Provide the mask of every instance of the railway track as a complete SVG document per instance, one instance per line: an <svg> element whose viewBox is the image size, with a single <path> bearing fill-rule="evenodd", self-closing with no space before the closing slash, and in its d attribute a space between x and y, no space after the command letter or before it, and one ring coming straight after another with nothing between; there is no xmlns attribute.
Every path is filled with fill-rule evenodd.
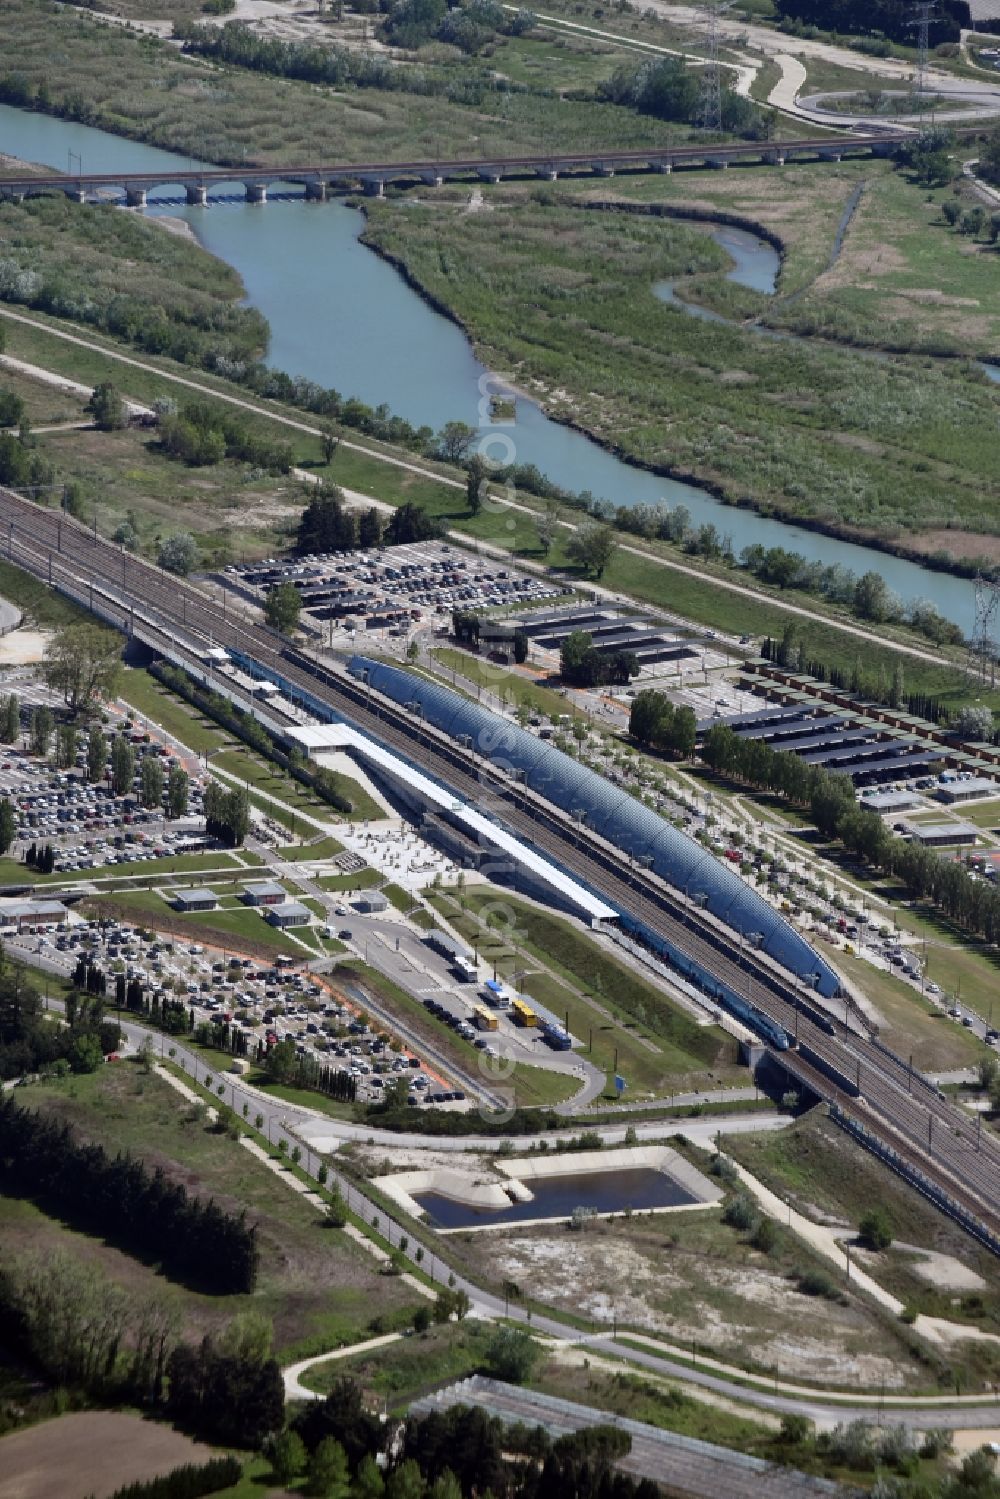
<svg viewBox="0 0 1000 1499"><path fill-rule="evenodd" d="M781 1058L791 1074L872 1135L946 1200L946 1206L988 1241L1000 1238L1000 1143L877 1040L834 1021L832 1035L811 1019L813 996L803 994L792 975L759 950L739 947L733 931L650 871L629 867L621 851L461 744L341 670L316 662L266 627L226 617L216 600L200 587L169 576L94 536L73 520L0 489L0 553L116 624L205 675L204 647L216 644L283 678L291 689L341 715L438 777L482 811L488 811L635 922L660 934L731 991L743 997L798 1044Z"/></svg>

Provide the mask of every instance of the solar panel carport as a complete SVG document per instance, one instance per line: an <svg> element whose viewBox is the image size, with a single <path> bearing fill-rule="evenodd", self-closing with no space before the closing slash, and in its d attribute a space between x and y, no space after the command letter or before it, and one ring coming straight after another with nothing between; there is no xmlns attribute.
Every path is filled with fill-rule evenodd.
<svg viewBox="0 0 1000 1499"><path fill-rule="evenodd" d="M804 715L797 718L792 718L776 724L752 725L744 731L736 730L737 737L742 740L776 741L776 747L785 748L785 735L794 737L813 733L821 734L842 725L846 726L848 721L841 717L809 715Z"/></svg>
<svg viewBox="0 0 1000 1499"><path fill-rule="evenodd" d="M699 721L696 726L697 732L702 734L717 726L731 727L735 730L744 725L749 726L756 724L776 723L782 720L803 715L803 707L799 704L793 705L777 705L751 713L713 716Z"/></svg>
<svg viewBox="0 0 1000 1499"><path fill-rule="evenodd" d="M411 705L426 721L457 740L469 739L476 752L492 763L517 775L529 788L577 818L626 853L649 864L656 874L691 897L703 898L707 910L743 935L760 934L759 946L790 971L811 980L815 974L819 992L830 997L839 992L839 979L822 958L777 912L730 869L696 842L625 792L536 736L435 682L415 676L397 667L356 655L349 663L349 671L400 705Z"/></svg>
<svg viewBox="0 0 1000 1499"><path fill-rule="evenodd" d="M782 741L780 748L783 752L802 754L811 751L818 751L827 748L833 749L853 745L858 746L873 740L872 731L861 729L850 729L835 733L819 732L813 735L806 735L795 739Z"/></svg>

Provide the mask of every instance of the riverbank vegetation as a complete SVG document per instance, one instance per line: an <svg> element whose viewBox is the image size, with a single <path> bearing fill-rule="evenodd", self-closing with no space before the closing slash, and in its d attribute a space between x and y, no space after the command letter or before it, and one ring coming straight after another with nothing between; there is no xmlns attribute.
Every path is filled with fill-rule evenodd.
<svg viewBox="0 0 1000 1499"><path fill-rule="evenodd" d="M295 486L250 479L241 467L228 462L201 472L195 481L160 453L154 436L132 429L111 434L69 433L34 438L42 451L56 454L62 478L79 472L85 476L88 517L96 507L100 529L110 535L123 523L134 523L141 547L148 552L169 522L176 526L179 505L191 506L189 529L195 531L204 559L217 564L237 556L267 555L290 541L307 497ZM359 446L354 433L333 423L330 429L340 440L333 457L323 451L326 426L304 434L301 414L277 401L267 407L254 405L247 415L255 431L276 439L292 437L295 461L325 480L397 505L416 505L449 531L510 549L516 556L568 568L565 543L571 532L556 523L552 547L543 549L537 528L547 518L527 508L536 503L530 494L518 493L524 511L491 504L472 516L467 509L464 479L433 459L421 459L416 471L398 464L404 452L372 437ZM764 586L752 594L744 593L723 562L698 557L682 563L665 544L635 538L617 548L603 579L608 586L658 608L667 608L700 624L730 633L783 639L790 617ZM152 403L177 391L176 380L191 381L191 371L154 356L141 367L121 364L121 348L69 344L41 319L28 324L3 320L9 353L85 382L120 381L131 397ZM848 681L858 658L859 638L843 631L830 607L790 587L782 595L783 602L815 611L795 624L797 658ZM904 660L905 690L937 699L944 709L966 701L967 681L945 654L938 663L910 655ZM894 625L881 625L879 644L867 637L864 643L865 681L893 681L900 660L891 640L907 636ZM240 397L239 388L211 373L196 379L202 397L224 404ZM9 598L33 590L40 605L46 592L15 570L4 587ZM982 698L1000 708L1000 695L986 691Z"/></svg>
<svg viewBox="0 0 1000 1499"><path fill-rule="evenodd" d="M267 324L259 312L238 304L243 289L237 272L207 252L192 253L192 245L135 214L119 212L113 205L71 204L62 194L0 204L0 298L7 302L52 314L116 336L149 353L162 354L184 363L238 362L257 359L267 344Z"/></svg>
<svg viewBox="0 0 1000 1499"><path fill-rule="evenodd" d="M0 44L17 65L0 69L0 100L65 116L175 150L191 159L231 165L324 161L409 160L461 155L506 156L522 151L600 146L604 148L664 144L687 138L686 128L588 98L567 98L546 89L515 88L490 74L471 102L460 102L468 85L460 74L454 91L460 98L427 94L419 68L409 71L412 92L369 87L334 90L183 56L171 43L37 0L9 0L0 13Z"/></svg>
<svg viewBox="0 0 1000 1499"><path fill-rule="evenodd" d="M701 321L654 298L651 285L675 267L697 232L685 226L581 209L570 188L511 188L492 193L489 214L466 214L464 193L443 191L432 204L401 200L370 205L366 241L398 261L436 303L449 308L470 333L485 364L505 370L545 401L550 413L583 427L609 446L650 467L696 479L735 503L905 549L903 530L951 528L993 532L995 395L949 368L870 360L822 343L764 340L754 330ZM692 272L704 252L691 248Z"/></svg>

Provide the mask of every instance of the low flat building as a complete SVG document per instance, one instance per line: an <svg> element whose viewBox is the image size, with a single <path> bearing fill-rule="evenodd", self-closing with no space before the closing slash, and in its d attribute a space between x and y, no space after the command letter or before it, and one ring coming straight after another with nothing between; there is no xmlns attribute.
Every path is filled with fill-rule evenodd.
<svg viewBox="0 0 1000 1499"><path fill-rule="evenodd" d="M889 815L912 810L920 805L921 798L917 793L907 790L879 792L869 795L863 795L860 799L860 804L863 809L877 812L881 815Z"/></svg>
<svg viewBox="0 0 1000 1499"><path fill-rule="evenodd" d="M258 907L263 906L276 906L288 901L287 891L279 883L272 881L257 881L244 885L242 898L245 904Z"/></svg>
<svg viewBox="0 0 1000 1499"><path fill-rule="evenodd" d="M268 923L279 929L308 925L312 917L310 910L299 902L287 899L278 904L268 905L265 917Z"/></svg>
<svg viewBox="0 0 1000 1499"><path fill-rule="evenodd" d="M181 912L213 911L217 909L220 900L214 891L204 887L173 891L172 903L175 909Z"/></svg>
<svg viewBox="0 0 1000 1499"><path fill-rule="evenodd" d="M58 926L67 920L67 911L65 906L57 900L5 899L0 901L0 924L6 927L13 927L19 931L30 926Z"/></svg>
<svg viewBox="0 0 1000 1499"><path fill-rule="evenodd" d="M353 902L358 913L381 913L388 909L389 903L387 897L378 891L365 891Z"/></svg>
<svg viewBox="0 0 1000 1499"><path fill-rule="evenodd" d="M978 830L970 824L959 822L921 823L906 823L905 831L912 839L929 848L956 846L966 846L976 843Z"/></svg>
<svg viewBox="0 0 1000 1499"><path fill-rule="evenodd" d="M1000 796L1000 783L987 777L972 777L971 779L951 781L938 787L935 793L937 799L949 805L986 797Z"/></svg>

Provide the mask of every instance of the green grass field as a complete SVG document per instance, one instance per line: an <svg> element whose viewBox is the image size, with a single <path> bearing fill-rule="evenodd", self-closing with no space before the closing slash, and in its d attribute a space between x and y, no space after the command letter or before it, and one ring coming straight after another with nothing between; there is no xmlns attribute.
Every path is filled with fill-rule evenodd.
<svg viewBox="0 0 1000 1499"><path fill-rule="evenodd" d="M584 1045L583 1055L610 1074L616 1064L635 1096L660 1096L689 1089L718 1087L747 1078L744 1071L734 1066L733 1050L724 1034L715 1027L700 1027L654 986L603 950L598 944L561 917L539 909L498 890L474 886L462 892L428 892L429 900L504 979L517 972L517 987L553 1011L561 1020L568 1013L571 1031ZM475 920L479 913L495 924L492 934ZM546 969L539 970L532 960L541 960Z"/></svg>
<svg viewBox="0 0 1000 1499"><path fill-rule="evenodd" d="M209 946L241 950L244 943L250 952L255 948L305 957L302 946L264 921L256 910L240 906L203 913L178 913L155 891L118 891L114 895L90 897L85 904L96 911L112 910L131 922L158 930L169 930Z"/></svg>
<svg viewBox="0 0 1000 1499"><path fill-rule="evenodd" d="M235 742L229 735L164 687L143 668L126 668L122 674L118 692L119 697L174 737L189 749L200 755L212 754Z"/></svg>
<svg viewBox="0 0 1000 1499"><path fill-rule="evenodd" d="M111 1151L127 1150L192 1187L209 1194L225 1209L245 1207L257 1225L261 1254L260 1284L253 1297L212 1298L168 1283L155 1270L42 1214L32 1203L9 1199L0 1200L0 1243L7 1254L20 1248L51 1249L62 1247L83 1258L97 1260L114 1280L143 1294L171 1296L180 1306L184 1331L196 1339L250 1305L274 1320L276 1347L283 1358L308 1355L364 1336L377 1299L379 1311L391 1319L412 1306L415 1297L406 1288L375 1274L370 1258L343 1236L323 1228L320 1214L243 1148L224 1135L216 1135L192 1115L191 1108L165 1081L142 1074L135 1064L125 1064L64 1082L36 1085L22 1095L21 1101L56 1115Z"/></svg>
<svg viewBox="0 0 1000 1499"><path fill-rule="evenodd" d="M444 669L441 674L447 679L450 673L454 672L502 697L507 702L548 718L572 711L572 706L556 691L541 685L520 669L494 663L461 650L446 647L432 649L431 656Z"/></svg>

